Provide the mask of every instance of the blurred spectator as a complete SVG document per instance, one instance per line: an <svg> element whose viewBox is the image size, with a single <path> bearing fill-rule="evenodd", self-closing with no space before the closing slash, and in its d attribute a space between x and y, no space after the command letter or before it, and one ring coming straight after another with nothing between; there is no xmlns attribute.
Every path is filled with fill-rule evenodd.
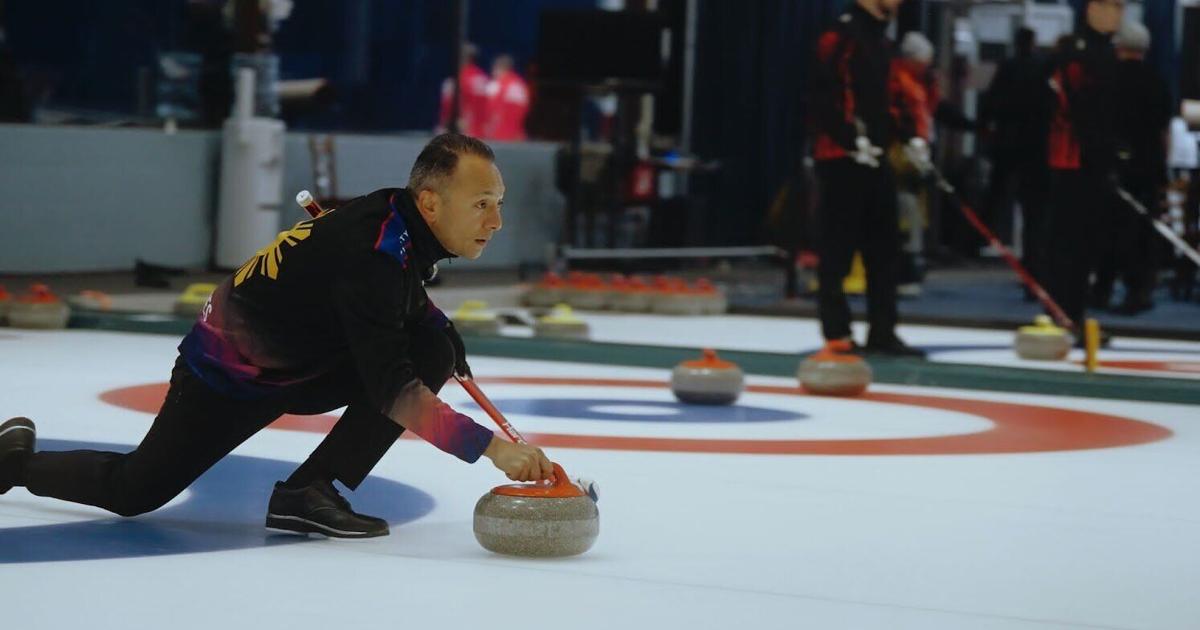
<svg viewBox="0 0 1200 630"><path fill-rule="evenodd" d="M1115 35L1114 44L1118 61L1114 82L1114 135L1117 161L1116 172L1121 186L1148 208L1157 209L1167 184L1167 135L1173 108L1166 81L1144 60L1150 45L1150 34L1144 25L1126 21ZM1106 308L1111 298L1115 277L1121 274L1125 288L1125 297L1117 312L1134 314L1153 307L1152 296L1157 265L1158 239L1149 223L1130 208L1119 207L1108 225L1108 233L1097 262L1096 279L1092 289L1094 306Z"/></svg>
<svg viewBox="0 0 1200 630"><path fill-rule="evenodd" d="M892 61L889 82L892 112L902 136L924 140L924 155L919 154L920 149L895 139L888 151L888 157L896 173L899 226L902 240L900 265L897 271L898 291L900 295L914 296L919 294L924 265L921 255L923 251L923 233L926 223L928 196L925 187L925 177L930 158L928 146L933 139L933 121L939 95L936 83L930 80L929 69L934 57L934 48L926 37L916 32L909 32L902 38L899 56Z"/></svg>
<svg viewBox="0 0 1200 630"><path fill-rule="evenodd" d="M1048 116L1048 99L1046 62L1035 54L1035 32L1024 26L1016 31L1014 55L1002 63L982 98L979 122L989 141L992 168L987 197L990 217L997 228L1010 216L1012 199L1019 203L1022 220L1022 261L1027 270L1041 283L1046 283L1046 197L1049 173L1046 163L1046 143ZM1027 291L1027 297L1032 300L1032 294Z"/></svg>
<svg viewBox="0 0 1200 630"><path fill-rule="evenodd" d="M1089 0L1084 8L1085 21L1057 52L1051 66L1050 84L1052 88L1053 113L1049 124L1047 162L1051 170L1051 207L1049 231L1049 290L1058 304L1073 321L1080 325L1084 322L1090 273L1094 268L1099 245L1115 212L1129 212L1118 207L1111 179L1115 167L1114 90L1117 71L1115 54L1110 39L1122 22L1124 0Z"/></svg>
<svg viewBox="0 0 1200 630"><path fill-rule="evenodd" d="M975 124L956 107L942 99L938 80L932 69L935 50L931 42L923 34L914 31L904 34L899 49L899 56L892 61L889 78L891 109L900 138L911 138L906 144L895 140L887 153L897 175L897 200L902 241L902 255L898 272L898 290L901 295L914 296L920 293L920 282L924 276L923 236L928 214L927 178L932 163L930 147L937 138L935 123L957 130L974 130Z"/></svg>
<svg viewBox="0 0 1200 630"><path fill-rule="evenodd" d="M485 138L506 141L517 141L526 139L525 120L530 108L530 94L527 83L514 69L513 58L509 55L500 55L494 60L492 68L492 80L487 84L488 106L488 118L484 130Z"/></svg>
<svg viewBox="0 0 1200 630"><path fill-rule="evenodd" d="M463 95L459 102L458 125L458 132L477 138L484 137L485 127L488 117L488 76L476 63L477 48L471 44L465 44L462 50L462 58L457 83L463 87ZM455 81L451 78L447 78L442 83L439 116L436 131L441 134L449 129L455 96Z"/></svg>

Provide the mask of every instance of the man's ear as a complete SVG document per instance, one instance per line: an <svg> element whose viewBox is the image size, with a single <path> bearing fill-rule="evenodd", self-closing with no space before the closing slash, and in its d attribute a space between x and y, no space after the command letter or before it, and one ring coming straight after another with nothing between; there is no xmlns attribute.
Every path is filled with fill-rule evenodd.
<svg viewBox="0 0 1200 630"><path fill-rule="evenodd" d="M432 224L436 219L441 203L440 195L433 191L428 189L419 191L416 204L421 215L427 224Z"/></svg>

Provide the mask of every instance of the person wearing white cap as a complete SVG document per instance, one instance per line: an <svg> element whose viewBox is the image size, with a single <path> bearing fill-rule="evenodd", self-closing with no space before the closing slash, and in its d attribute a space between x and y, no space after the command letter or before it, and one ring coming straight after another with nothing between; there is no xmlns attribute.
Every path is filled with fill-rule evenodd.
<svg viewBox="0 0 1200 630"><path fill-rule="evenodd" d="M1113 38L1117 61L1114 78L1113 129L1116 153L1115 170L1121 186L1149 208L1156 208L1167 183L1166 136L1173 108L1167 84L1144 59L1152 41L1149 32L1140 22L1125 21ZM1121 313L1131 315L1153 307L1152 295L1156 265L1155 247L1157 242L1149 224L1129 208L1119 207L1114 214L1097 260L1096 279L1092 287L1092 298L1095 306L1108 306L1115 279L1119 273L1126 289L1123 303L1115 309Z"/></svg>

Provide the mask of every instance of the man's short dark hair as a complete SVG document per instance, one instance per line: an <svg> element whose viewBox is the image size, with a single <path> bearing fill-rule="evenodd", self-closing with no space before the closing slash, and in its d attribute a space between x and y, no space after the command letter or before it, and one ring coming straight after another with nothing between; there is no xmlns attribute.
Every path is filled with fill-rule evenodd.
<svg viewBox="0 0 1200 630"><path fill-rule="evenodd" d="M495 157L491 148L477 138L455 133L444 133L433 138L421 151L410 173L408 188L414 193L418 193L422 190L438 190L454 172L461 155L474 155L494 162Z"/></svg>

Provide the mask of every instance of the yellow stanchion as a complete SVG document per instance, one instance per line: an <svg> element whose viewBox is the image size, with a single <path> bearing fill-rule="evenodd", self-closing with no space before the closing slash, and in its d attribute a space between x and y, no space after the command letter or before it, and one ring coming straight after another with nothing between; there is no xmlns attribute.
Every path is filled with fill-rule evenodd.
<svg viewBox="0 0 1200 630"><path fill-rule="evenodd" d="M847 294L864 294L866 290L866 282L865 267L862 258L861 253L857 252L853 256L851 269L843 281L843 291ZM808 290L815 293L819 288L819 280L814 276L808 281Z"/></svg>
<svg viewBox="0 0 1200 630"><path fill-rule="evenodd" d="M1100 345L1100 327L1098 321L1093 318L1086 319L1084 332L1085 340L1085 370L1089 373L1094 373L1098 366L1098 352Z"/></svg>
<svg viewBox="0 0 1200 630"><path fill-rule="evenodd" d="M846 294L864 294L866 290L866 284L865 267L863 263L861 253L856 252L853 257L851 270L843 282L843 289Z"/></svg>

